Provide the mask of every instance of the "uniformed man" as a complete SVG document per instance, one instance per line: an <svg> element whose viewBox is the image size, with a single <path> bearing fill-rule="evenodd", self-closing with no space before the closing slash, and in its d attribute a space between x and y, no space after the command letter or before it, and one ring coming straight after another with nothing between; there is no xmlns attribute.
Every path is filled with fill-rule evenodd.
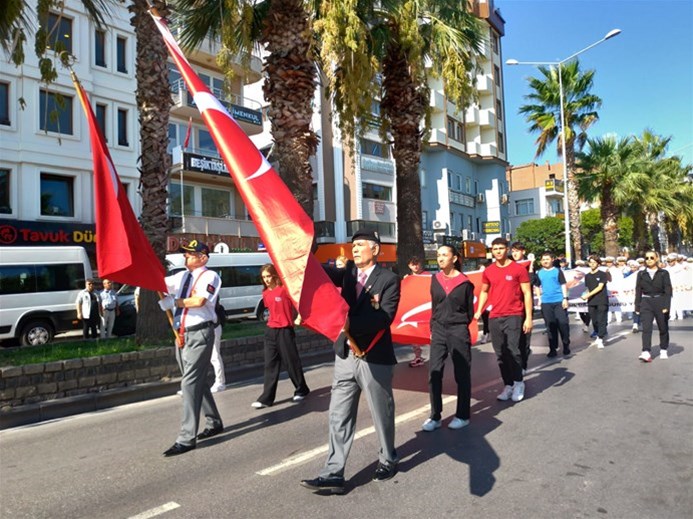
<svg viewBox="0 0 693 519"><path fill-rule="evenodd" d="M176 356L182 374L181 389L183 404L182 425L177 439L173 446L163 453L167 457L179 455L196 448L196 440L209 438L223 432L223 425L207 381L207 376L214 343L215 304L221 285L220 277L213 271L206 268L209 257L209 249L206 244L194 240L179 250L184 253L186 270L165 278L170 294L158 303L163 310L174 310L174 326L178 333ZM199 435L197 434L201 410L206 416L206 427Z"/></svg>

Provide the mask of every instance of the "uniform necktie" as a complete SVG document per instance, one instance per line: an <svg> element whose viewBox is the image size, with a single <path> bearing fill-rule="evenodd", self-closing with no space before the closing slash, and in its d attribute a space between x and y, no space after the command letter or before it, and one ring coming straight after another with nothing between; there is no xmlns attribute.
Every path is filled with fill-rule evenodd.
<svg viewBox="0 0 693 519"><path fill-rule="evenodd" d="M188 292L192 278L192 273L187 271L179 296L181 298L185 298ZM177 307L174 316L174 325L176 330L180 328L181 314L182 316L183 308L181 307Z"/></svg>
<svg viewBox="0 0 693 519"><path fill-rule="evenodd" d="M358 281L356 287L356 294L357 298L360 296L365 286L367 278L368 277L366 273L360 271L358 275Z"/></svg>

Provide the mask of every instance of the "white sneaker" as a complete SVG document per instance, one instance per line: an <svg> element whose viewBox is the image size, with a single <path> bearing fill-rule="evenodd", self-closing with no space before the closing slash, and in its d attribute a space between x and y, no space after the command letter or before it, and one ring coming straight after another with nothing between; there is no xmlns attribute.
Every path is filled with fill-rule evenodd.
<svg viewBox="0 0 693 519"><path fill-rule="evenodd" d="M422 430L427 432L431 432L441 427L441 421L439 420L435 420L428 418L422 425Z"/></svg>
<svg viewBox="0 0 693 519"><path fill-rule="evenodd" d="M585 325L583 325L582 328L582 332L585 333L589 333L589 328Z"/></svg>
<svg viewBox="0 0 693 519"><path fill-rule="evenodd" d="M454 417L448 425L448 428L453 430L457 430L467 426L469 424L469 420L464 420L457 417Z"/></svg>
<svg viewBox="0 0 693 519"><path fill-rule="evenodd" d="M178 390L176 394L179 395L183 396L182 395L182 390Z"/></svg>
<svg viewBox="0 0 693 519"><path fill-rule="evenodd" d="M513 386L506 385L501 392L497 395L497 399L501 401L506 401L510 399L513 393Z"/></svg>
<svg viewBox="0 0 693 519"><path fill-rule="evenodd" d="M604 348L604 344L601 338L597 338L595 342L595 346L596 345L598 349L602 349Z"/></svg>
<svg viewBox="0 0 693 519"><path fill-rule="evenodd" d="M218 384L220 385L214 384L210 389L212 393L215 393L223 391L227 388L226 387L225 385Z"/></svg>
<svg viewBox="0 0 693 519"><path fill-rule="evenodd" d="M257 409L261 409L267 407L267 405L262 403L263 402L256 401L251 404L251 407Z"/></svg>
<svg viewBox="0 0 693 519"><path fill-rule="evenodd" d="M525 383L523 382L515 382L512 388L512 399L514 402L518 402L524 399Z"/></svg>
<svg viewBox="0 0 693 519"><path fill-rule="evenodd" d="M667 350L660 350L659 358L663 360L669 359Z"/></svg>
<svg viewBox="0 0 693 519"><path fill-rule="evenodd" d="M478 342L480 343L478 344L483 344L487 343L489 339L489 335L487 334L482 334L482 335Z"/></svg>
<svg viewBox="0 0 693 519"><path fill-rule="evenodd" d="M646 351L643 351L638 358L642 361L645 362L651 362L652 360L650 352Z"/></svg>

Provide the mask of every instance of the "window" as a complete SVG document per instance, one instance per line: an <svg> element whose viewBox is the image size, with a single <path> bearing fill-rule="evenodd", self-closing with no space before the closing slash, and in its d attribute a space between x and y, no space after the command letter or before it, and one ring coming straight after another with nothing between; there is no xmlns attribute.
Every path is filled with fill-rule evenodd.
<svg viewBox="0 0 693 519"><path fill-rule="evenodd" d="M471 215L467 215L467 224L466 228L470 231L472 231L473 225L473 218Z"/></svg>
<svg viewBox="0 0 693 519"><path fill-rule="evenodd" d="M501 77L500 76L500 68L496 65L494 65L494 78L495 84L496 86L500 86Z"/></svg>
<svg viewBox="0 0 693 519"><path fill-rule="evenodd" d="M498 54L499 52L499 39L497 34L493 33L492 34L492 39L491 37L492 43L492 49L494 53Z"/></svg>
<svg viewBox="0 0 693 519"><path fill-rule="evenodd" d="M503 108L501 100L497 99L496 102L496 114L499 121L503 121Z"/></svg>
<svg viewBox="0 0 693 519"><path fill-rule="evenodd" d="M12 123L10 121L9 106L9 84L4 82L0 82L0 125L4 125L8 126Z"/></svg>
<svg viewBox="0 0 693 519"><path fill-rule="evenodd" d="M362 154L374 156L384 158L390 158L389 147L385 144L378 142L366 139L361 139L361 150L360 150Z"/></svg>
<svg viewBox="0 0 693 519"><path fill-rule="evenodd" d="M0 169L0 214L11 214L12 212L10 200L10 169Z"/></svg>
<svg viewBox="0 0 693 519"><path fill-rule="evenodd" d="M424 210L422 210L422 228L424 229L428 229L428 211Z"/></svg>
<svg viewBox="0 0 693 519"><path fill-rule="evenodd" d="M84 278L84 268L82 264L56 264L54 265L11 265L0 267L0 295L73 290L80 289Z"/></svg>
<svg viewBox="0 0 693 519"><path fill-rule="evenodd" d="M95 30L95 65L101 67L106 67L106 48L105 50L106 42L106 35L105 31L99 30Z"/></svg>
<svg viewBox="0 0 693 519"><path fill-rule="evenodd" d="M128 111L125 109L120 109L120 107L117 111L117 121L118 141L118 145L123 146L129 146L128 137Z"/></svg>
<svg viewBox="0 0 693 519"><path fill-rule="evenodd" d="M462 191L462 179L461 175L456 175L455 177L456 183L455 187L457 191Z"/></svg>
<svg viewBox="0 0 693 519"><path fill-rule="evenodd" d="M70 217L74 217L74 194L73 189L74 179L70 177L45 173L41 173L40 177L41 191L40 197L41 211L41 215Z"/></svg>
<svg viewBox="0 0 693 519"><path fill-rule="evenodd" d="M388 201L392 201L392 188L388 186L376 185L378 184L362 183L363 197L372 199Z"/></svg>
<svg viewBox="0 0 693 519"><path fill-rule="evenodd" d="M230 214L230 194L228 191L206 188L201 188L202 210L202 216L220 218L224 218Z"/></svg>
<svg viewBox="0 0 693 519"><path fill-rule="evenodd" d="M498 151L501 153L505 153L504 138L504 137L503 133L499 132L498 133Z"/></svg>
<svg viewBox="0 0 693 519"><path fill-rule="evenodd" d="M126 62L127 58L127 39L119 36L116 40L116 61L117 71L123 73L128 73Z"/></svg>
<svg viewBox="0 0 693 519"><path fill-rule="evenodd" d="M107 112L107 106L103 104L98 104L97 102L96 107L95 116L99 127L107 143L108 140L106 128L107 128L106 116Z"/></svg>
<svg viewBox="0 0 693 519"><path fill-rule="evenodd" d="M181 190L180 183L171 182L169 185L170 205L170 210L169 212L171 216L181 216ZM194 187L185 184L184 188L183 209L185 215L195 215L194 200Z"/></svg>
<svg viewBox="0 0 693 519"><path fill-rule="evenodd" d="M198 136L197 149L204 151L212 152L216 154L217 150L211 135L209 131L202 129L198 129Z"/></svg>
<svg viewBox="0 0 693 519"><path fill-rule="evenodd" d="M48 48L52 49L58 53L64 50L72 54L72 20L61 14L49 13L47 21L44 19L41 24L46 29L47 44Z"/></svg>
<svg viewBox="0 0 693 519"><path fill-rule="evenodd" d="M534 214L534 199L523 199L515 201L515 208L517 216L528 215Z"/></svg>
<svg viewBox="0 0 693 519"><path fill-rule="evenodd" d="M73 131L72 102L73 98L70 96L52 93L40 90L40 130L55 132L72 135Z"/></svg>
<svg viewBox="0 0 693 519"><path fill-rule="evenodd" d="M471 177L466 177L465 182L465 191L467 194L471 194L472 190L472 181Z"/></svg>
<svg viewBox="0 0 693 519"><path fill-rule="evenodd" d="M448 116L448 121L447 125L449 138L458 142L463 142L464 138L464 132L463 125L458 121Z"/></svg>

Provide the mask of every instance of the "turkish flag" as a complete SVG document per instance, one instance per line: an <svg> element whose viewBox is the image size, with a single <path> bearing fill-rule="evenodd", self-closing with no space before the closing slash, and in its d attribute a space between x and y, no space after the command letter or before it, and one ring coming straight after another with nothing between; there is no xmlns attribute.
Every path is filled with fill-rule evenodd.
<svg viewBox="0 0 693 519"><path fill-rule="evenodd" d="M164 269L141 228L133 211L125 191L116 171L104 138L83 87L72 72L72 78L89 125L94 174L97 267L100 278L156 291L166 292L166 285L164 281Z"/></svg>
<svg viewBox="0 0 693 519"><path fill-rule="evenodd" d="M163 37L170 54L184 79L239 192L242 197L290 297L301 316L304 325L335 341L341 332L348 312L348 307L318 261L311 253L314 236L314 223L297 202L286 185L221 103L214 97L189 64L170 31L165 20L149 10Z"/></svg>

